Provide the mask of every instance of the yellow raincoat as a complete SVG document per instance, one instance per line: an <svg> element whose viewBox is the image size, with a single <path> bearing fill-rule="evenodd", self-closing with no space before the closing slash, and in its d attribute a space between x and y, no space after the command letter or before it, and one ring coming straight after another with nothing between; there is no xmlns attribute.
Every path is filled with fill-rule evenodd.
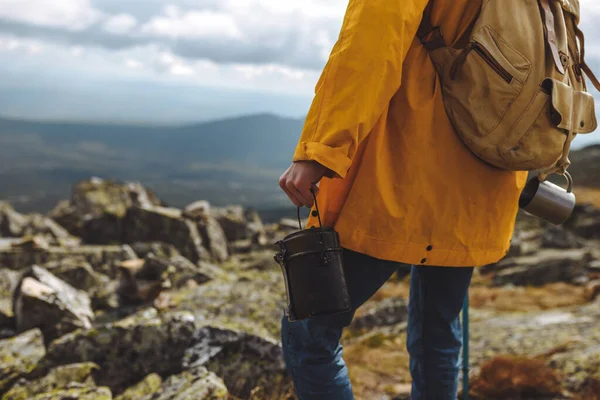
<svg viewBox="0 0 600 400"><path fill-rule="evenodd" d="M527 173L502 171L487 165L476 158L459 139L445 113L438 79L428 54L415 37L427 0L350 0L339 37L316 87L316 95L307 117L293 160L315 160L337 173L339 177L321 180L318 202L324 224L335 227L339 233L343 247L379 258L419 265L450 266L480 266L499 261L508 251L518 208L518 198L527 178ZM477 2L466 0L436 0L432 15L434 25L441 25L447 43L457 41L477 11ZM315 218L310 218L309 226L318 224Z"/></svg>

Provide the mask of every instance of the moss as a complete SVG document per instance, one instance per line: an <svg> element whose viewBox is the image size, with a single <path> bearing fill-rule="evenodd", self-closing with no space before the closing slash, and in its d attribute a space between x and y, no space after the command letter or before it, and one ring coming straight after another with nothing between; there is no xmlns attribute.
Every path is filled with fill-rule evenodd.
<svg viewBox="0 0 600 400"><path fill-rule="evenodd" d="M141 399L146 396L156 393L160 389L163 382L161 377L157 374L154 373L149 375L141 381L135 385L127 389L121 394L114 399L117 400L137 400Z"/></svg>
<svg viewBox="0 0 600 400"><path fill-rule="evenodd" d="M46 376L32 381L22 380L16 383L4 396L8 399L32 398L37 395L49 393L58 390L63 390L74 384L80 384L86 387L96 387L92 375L92 374L99 369L98 365L91 363L83 363L79 364L72 364L58 367L49 372Z"/></svg>

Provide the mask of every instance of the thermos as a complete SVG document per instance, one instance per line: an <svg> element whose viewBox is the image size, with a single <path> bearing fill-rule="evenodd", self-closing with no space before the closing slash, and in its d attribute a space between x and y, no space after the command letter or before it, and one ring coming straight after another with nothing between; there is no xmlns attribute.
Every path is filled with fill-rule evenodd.
<svg viewBox="0 0 600 400"><path fill-rule="evenodd" d="M332 227L323 227L319 212L315 194L313 193L319 224L319 228L302 229L300 217L300 208L298 208L298 215L299 231L286 236L283 240L277 242L280 250L274 257L275 261L279 264L283 273L288 303L284 313L290 322L298 321L317 316L334 314L346 312L351 309L351 303L347 288L344 272L342 250L338 233Z"/></svg>

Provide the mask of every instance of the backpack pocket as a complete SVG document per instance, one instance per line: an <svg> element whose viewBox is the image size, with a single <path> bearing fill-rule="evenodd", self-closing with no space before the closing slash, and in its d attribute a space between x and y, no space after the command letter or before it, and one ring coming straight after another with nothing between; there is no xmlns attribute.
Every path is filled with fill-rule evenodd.
<svg viewBox="0 0 600 400"><path fill-rule="evenodd" d="M551 78L547 78L510 131L511 133L504 142L500 143L498 147L499 154L508 164L524 170L546 169L554 165L564 154L565 145L573 139L575 134L592 132L598 127L594 107L594 99L589 93L576 90L560 81Z"/></svg>
<svg viewBox="0 0 600 400"><path fill-rule="evenodd" d="M486 26L479 30L472 38L471 44L458 56L448 72L449 76L446 81L451 97L449 107L452 111L453 119L460 131L467 130L472 132L475 136L484 137L488 135L499 125L515 99L519 95L530 72L531 64L529 60L505 41L492 29Z"/></svg>

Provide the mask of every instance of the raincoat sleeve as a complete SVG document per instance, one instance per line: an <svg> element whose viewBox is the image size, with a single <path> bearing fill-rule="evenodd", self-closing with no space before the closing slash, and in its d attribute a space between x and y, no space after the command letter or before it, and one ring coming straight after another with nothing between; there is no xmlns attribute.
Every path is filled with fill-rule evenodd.
<svg viewBox="0 0 600 400"><path fill-rule="evenodd" d="M366 138L400 86L402 74L402 64L419 26L427 0L350 0L338 39L316 86L315 95L293 157L293 161L314 160L328 168L340 177L345 177L360 144Z"/></svg>

